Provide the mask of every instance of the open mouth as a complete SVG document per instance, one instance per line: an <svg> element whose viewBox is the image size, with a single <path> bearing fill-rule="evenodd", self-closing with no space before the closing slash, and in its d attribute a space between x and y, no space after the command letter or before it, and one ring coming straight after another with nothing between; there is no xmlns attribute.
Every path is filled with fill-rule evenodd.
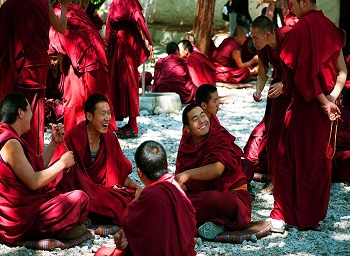
<svg viewBox="0 0 350 256"><path fill-rule="evenodd" d="M103 127L107 128L109 125L110 124L102 124Z"/></svg>

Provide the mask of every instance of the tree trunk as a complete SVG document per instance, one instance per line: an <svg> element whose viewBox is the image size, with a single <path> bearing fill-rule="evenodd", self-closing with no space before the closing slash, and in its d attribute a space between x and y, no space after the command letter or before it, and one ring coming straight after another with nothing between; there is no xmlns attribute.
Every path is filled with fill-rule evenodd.
<svg viewBox="0 0 350 256"><path fill-rule="evenodd" d="M215 0L198 0L197 12L196 14L193 31L194 29L194 36L197 48L203 53L207 55L209 48L210 34L213 21L214 12L215 6Z"/></svg>

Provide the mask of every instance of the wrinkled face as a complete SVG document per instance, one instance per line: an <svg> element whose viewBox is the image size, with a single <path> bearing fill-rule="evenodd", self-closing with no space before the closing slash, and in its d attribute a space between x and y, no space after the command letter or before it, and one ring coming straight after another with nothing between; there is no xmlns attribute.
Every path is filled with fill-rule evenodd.
<svg viewBox="0 0 350 256"><path fill-rule="evenodd" d="M188 49L185 49L183 44L181 43L177 46L179 46L179 54L180 58L185 58L187 57L189 53Z"/></svg>
<svg viewBox="0 0 350 256"><path fill-rule="evenodd" d="M302 9L303 1L305 0L300 0L300 2L299 4L297 0L290 0L291 11L298 17L296 18L301 18L304 14L303 10Z"/></svg>
<svg viewBox="0 0 350 256"><path fill-rule="evenodd" d="M255 28L251 28L250 31L252 37L253 43L256 49L259 50L260 50L265 47L268 42L268 36L269 33L267 32L264 34L261 33L259 29Z"/></svg>
<svg viewBox="0 0 350 256"><path fill-rule="evenodd" d="M202 104L202 106L204 110L208 117L213 116L211 115L216 115L218 113L220 102L218 95L218 92L216 91L211 94L211 99L206 103Z"/></svg>
<svg viewBox="0 0 350 256"><path fill-rule="evenodd" d="M195 141L196 142L202 141L205 139L209 132L210 125L209 120L203 109L200 107L196 107L187 113L188 120L189 124L185 126L186 130L191 134Z"/></svg>
<svg viewBox="0 0 350 256"><path fill-rule="evenodd" d="M59 60L57 55L49 55L50 65L49 63L49 68L52 69L56 69L58 66Z"/></svg>
<svg viewBox="0 0 350 256"><path fill-rule="evenodd" d="M87 114L86 112L86 116L88 120L89 121L88 126L94 130L99 133L107 133L111 118L111 110L109 104L106 102L100 102L96 104L96 109L93 114L88 112Z"/></svg>

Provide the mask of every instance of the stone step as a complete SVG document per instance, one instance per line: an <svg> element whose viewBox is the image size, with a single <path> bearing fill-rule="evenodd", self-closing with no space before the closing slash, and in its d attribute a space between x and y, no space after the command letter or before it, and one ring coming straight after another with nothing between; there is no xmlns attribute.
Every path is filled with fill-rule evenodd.
<svg viewBox="0 0 350 256"><path fill-rule="evenodd" d="M182 109L182 106L180 98L178 94L174 93L145 93L145 96L140 95L140 111L147 111L151 114L164 114L173 113Z"/></svg>

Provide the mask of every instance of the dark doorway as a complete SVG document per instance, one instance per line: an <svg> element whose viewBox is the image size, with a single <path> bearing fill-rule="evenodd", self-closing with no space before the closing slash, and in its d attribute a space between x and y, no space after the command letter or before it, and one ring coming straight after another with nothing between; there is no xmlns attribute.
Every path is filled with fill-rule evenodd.
<svg viewBox="0 0 350 256"><path fill-rule="evenodd" d="M340 20L339 24L340 28L344 29L346 31L347 35L347 42L345 48L343 49L344 53L344 56L346 56L350 55L350 0L341 0L340 16Z"/></svg>

